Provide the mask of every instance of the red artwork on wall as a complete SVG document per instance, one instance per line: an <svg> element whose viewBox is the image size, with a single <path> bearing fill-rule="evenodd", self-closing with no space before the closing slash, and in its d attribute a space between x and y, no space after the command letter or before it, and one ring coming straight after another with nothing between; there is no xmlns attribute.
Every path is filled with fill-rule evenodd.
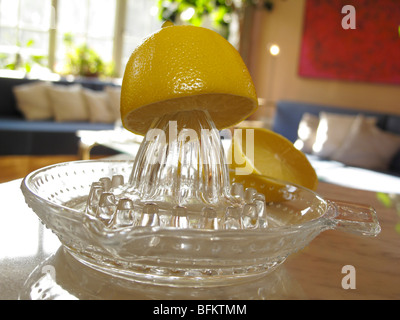
<svg viewBox="0 0 400 320"><path fill-rule="evenodd" d="M306 77L369 82L395 84L400 84L400 0L306 0L304 27L300 58L299 75ZM355 10L355 29L343 29L342 24L343 19L347 20L349 17L346 13L342 13L342 8L347 5L352 5Z"/></svg>

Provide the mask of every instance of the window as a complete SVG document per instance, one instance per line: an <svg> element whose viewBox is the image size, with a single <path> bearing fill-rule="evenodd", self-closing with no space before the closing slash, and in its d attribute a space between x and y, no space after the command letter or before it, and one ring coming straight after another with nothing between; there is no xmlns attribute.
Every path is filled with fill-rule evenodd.
<svg viewBox="0 0 400 320"><path fill-rule="evenodd" d="M105 61L112 61L113 57L113 47L116 4L116 0L59 0L57 7L58 18L57 21L57 39L56 70L60 70L65 57L66 49L64 42L64 35L69 34L72 38L73 44L77 46L85 44L96 52Z"/></svg>
<svg viewBox="0 0 400 320"><path fill-rule="evenodd" d="M65 35L69 36L75 47L85 44L96 52L104 62L115 62L116 76L121 76L125 65L134 47L136 47L145 36L158 29L161 24L157 17L157 0L0 0L0 68L18 69L25 68L27 72L32 65L39 64L44 65L55 71L60 71L64 68L67 49L64 39Z"/></svg>
<svg viewBox="0 0 400 320"><path fill-rule="evenodd" d="M52 12L51 0L0 0L0 67L7 67L11 68L26 67L29 72L28 63L39 62L43 64L47 64L48 51L49 47L49 32L51 25L51 10Z"/></svg>
<svg viewBox="0 0 400 320"><path fill-rule="evenodd" d="M160 28L161 23L157 17L157 0L140 1L134 0L128 0L126 8L126 18L123 36L123 48L122 55L123 65L125 65L135 47L140 44L143 38ZM142 15L141 12L148 13Z"/></svg>

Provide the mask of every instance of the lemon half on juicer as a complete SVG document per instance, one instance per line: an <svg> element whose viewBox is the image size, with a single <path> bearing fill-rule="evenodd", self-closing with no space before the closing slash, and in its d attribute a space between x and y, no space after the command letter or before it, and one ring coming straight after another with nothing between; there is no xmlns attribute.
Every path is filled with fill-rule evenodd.
<svg viewBox="0 0 400 320"><path fill-rule="evenodd" d="M237 50L225 39L220 35L212 30L201 27L187 26L176 26L171 23L164 23L162 28L145 39L132 53L126 67L122 85L121 98L121 114L122 122L125 128L137 134L145 135L154 118L182 111L199 110L207 110L214 122L217 129L223 129L238 123L255 111L258 105L255 88L247 68Z"/></svg>

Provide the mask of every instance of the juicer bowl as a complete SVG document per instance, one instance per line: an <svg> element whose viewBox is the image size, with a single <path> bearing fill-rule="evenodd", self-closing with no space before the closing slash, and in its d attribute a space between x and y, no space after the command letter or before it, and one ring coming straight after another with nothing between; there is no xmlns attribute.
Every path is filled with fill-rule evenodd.
<svg viewBox="0 0 400 320"><path fill-rule="evenodd" d="M85 213L85 205L92 182L105 176L122 175L127 181L131 171L133 161L101 161L91 160L61 163L37 170L27 175L22 181L21 188L27 204L37 215L43 224L56 234L65 248L81 263L114 276L146 283L175 286L214 286L227 285L261 276L281 265L290 254L303 248L320 233L329 229L337 229L365 236L376 236L380 231L380 226L374 209L370 207L327 200L312 191L297 185L264 177L265 184L257 186L259 192L271 193L276 196L266 200L268 226L250 230L207 230L203 229L144 226L127 227L114 229L104 228L104 224L94 217Z"/></svg>

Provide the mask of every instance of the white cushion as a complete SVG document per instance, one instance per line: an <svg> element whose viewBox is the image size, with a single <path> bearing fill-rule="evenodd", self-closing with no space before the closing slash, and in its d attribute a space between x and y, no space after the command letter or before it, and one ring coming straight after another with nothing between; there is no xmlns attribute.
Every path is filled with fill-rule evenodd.
<svg viewBox="0 0 400 320"><path fill-rule="evenodd" d="M321 112L319 116L320 119L316 135L316 140L313 146L313 153L319 156L326 158L330 158L335 151L340 147L345 140L350 130L350 129L357 117L353 115L345 115L325 112ZM371 117L366 120L375 125L377 118Z"/></svg>
<svg viewBox="0 0 400 320"><path fill-rule="evenodd" d="M83 94L85 98L89 113L89 121L95 123L111 123L115 121L113 112L112 111L109 99L107 93L103 91L97 91L83 88Z"/></svg>
<svg viewBox="0 0 400 320"><path fill-rule="evenodd" d="M82 92L81 86L78 83L73 85L55 85L48 88L48 92L52 108L54 113L54 117L56 121L60 122L71 121L89 121L89 114Z"/></svg>
<svg viewBox="0 0 400 320"><path fill-rule="evenodd" d="M114 121L116 121L120 119L120 101L121 91L121 87L106 86L105 88L105 92L107 93L111 108L114 117Z"/></svg>
<svg viewBox="0 0 400 320"><path fill-rule="evenodd" d="M400 149L400 136L387 132L381 130L369 120L363 116L359 115L353 124L349 133L349 134L343 144L332 154L332 159L343 163L350 166L362 167L363 168L383 171L387 170L393 157Z"/></svg>
<svg viewBox="0 0 400 320"><path fill-rule="evenodd" d="M46 89L52 84L48 82L37 81L32 83L24 84L13 87L13 92L17 103L17 107L22 113L27 120L45 120L53 118L53 113L47 93Z"/></svg>
<svg viewBox="0 0 400 320"><path fill-rule="evenodd" d="M315 115L308 113L304 113L298 127L298 138L294 144L296 148L300 150L305 153L311 154L313 152L312 148L315 142L316 138L316 134L319 123L319 117Z"/></svg>

